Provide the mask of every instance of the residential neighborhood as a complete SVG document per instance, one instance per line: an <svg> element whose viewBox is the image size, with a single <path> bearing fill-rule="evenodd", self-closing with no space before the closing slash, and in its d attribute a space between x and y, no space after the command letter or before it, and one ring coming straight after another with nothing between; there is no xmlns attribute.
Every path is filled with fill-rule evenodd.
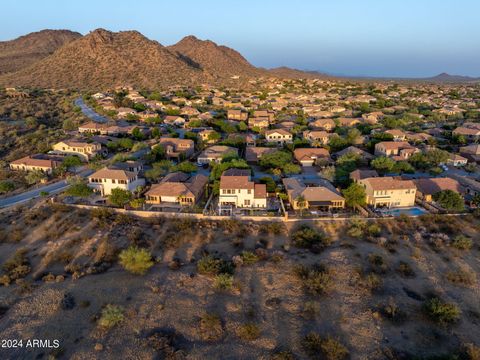
<svg viewBox="0 0 480 360"><path fill-rule="evenodd" d="M476 207L480 199L454 185L458 176L469 177L476 182L480 153L477 134L480 128L480 111L468 97L462 103L449 96L450 86L379 84L354 88L346 84L322 80L295 80L258 79L249 91L232 89L229 93L210 87L176 89L160 93L142 92L129 87L117 88L107 92L83 95L84 102L110 120L102 123L89 119L52 146L50 151L25 155L8 163L12 172L41 172L44 180L96 164L97 169L84 181L93 190L92 203L108 205L112 190L117 189L131 193L121 205L147 211L201 212L220 216L267 215L297 217L314 216L396 216L400 214L416 215L431 212L467 211ZM463 204L454 209L439 200L439 192L460 198ZM452 113L438 112L453 106L464 111ZM467 84L456 91L473 91ZM435 96L421 96L427 91L434 91ZM260 87L264 89L262 99L258 95ZM341 96L335 90L339 87L344 90ZM352 199L355 192L361 198ZM128 163L139 164L132 168ZM282 106L272 106L276 101Z"/></svg>

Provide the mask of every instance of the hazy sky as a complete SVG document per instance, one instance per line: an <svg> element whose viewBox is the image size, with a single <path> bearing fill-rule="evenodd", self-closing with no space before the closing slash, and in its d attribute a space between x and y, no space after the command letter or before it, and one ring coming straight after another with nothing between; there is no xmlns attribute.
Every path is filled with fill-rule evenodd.
<svg viewBox="0 0 480 360"><path fill-rule="evenodd" d="M24 34L46 28L75 30L84 34L99 27L114 31L135 29L167 46L176 42L186 35L193 34L202 39L208 39L239 50L253 65L266 67L287 66L308 70L317 70L341 75L382 76L403 76L418 77L435 75L441 72L464 75L480 76L480 0L267 0L204 0L190 1L136 0L132 1L90 0L75 1L65 0L17 0L2 1L0 16L0 40L9 40Z"/></svg>

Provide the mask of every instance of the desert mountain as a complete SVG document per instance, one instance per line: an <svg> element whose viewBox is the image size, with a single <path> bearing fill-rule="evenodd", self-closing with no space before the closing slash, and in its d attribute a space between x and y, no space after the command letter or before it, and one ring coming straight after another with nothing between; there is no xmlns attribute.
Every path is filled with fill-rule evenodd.
<svg viewBox="0 0 480 360"><path fill-rule="evenodd" d="M286 67L279 67L273 68L268 70L269 75L280 78L290 79L307 78L311 79L315 78L317 79L322 78L328 78L332 77L319 72L313 71L307 71Z"/></svg>
<svg viewBox="0 0 480 360"><path fill-rule="evenodd" d="M451 75L447 73L442 73L438 75L423 80L435 82L449 83L453 83L470 82L480 81L480 78L476 78L467 76L455 75Z"/></svg>
<svg viewBox="0 0 480 360"><path fill-rule="evenodd" d="M35 63L31 66L12 74L7 74L0 79L0 83L7 85L49 88L81 88L100 89L122 85L128 85L153 88L158 86L182 83L188 83L194 80L202 80L204 76L203 72L179 59L166 48L157 42L148 39L138 32L134 31L111 32L103 29L98 29L82 37L65 45L48 57Z"/></svg>
<svg viewBox="0 0 480 360"><path fill-rule="evenodd" d="M264 76L275 76L280 77L288 73L289 77L315 77L302 71L285 68L270 71L254 67L238 52L225 46L220 46L210 40L200 40L193 36L187 36L175 45L166 47L157 42L147 38L137 31L112 32L102 29L97 29L84 36L75 33L74 39L53 50L36 61L31 60L29 65L21 62L17 64L16 59L11 59L13 70L19 70L0 75L0 85L48 88L98 89L99 90L124 85L128 85L140 88L155 88L176 85L196 85L200 83L221 84L238 84L253 77ZM25 38L35 35L30 33Z"/></svg>
<svg viewBox="0 0 480 360"><path fill-rule="evenodd" d="M80 33L74 32L67 30L42 30L42 31L31 33L13 40L0 42L0 74L19 70L28 66L48 56L63 45L81 37Z"/></svg>
<svg viewBox="0 0 480 360"><path fill-rule="evenodd" d="M168 47L168 49L178 56L178 57L192 66L207 72L210 76L222 78L235 75L248 77L251 76L259 75L263 72L250 64L241 54L234 50L225 46L220 46L209 40L201 40L193 36L187 36L176 44Z"/></svg>

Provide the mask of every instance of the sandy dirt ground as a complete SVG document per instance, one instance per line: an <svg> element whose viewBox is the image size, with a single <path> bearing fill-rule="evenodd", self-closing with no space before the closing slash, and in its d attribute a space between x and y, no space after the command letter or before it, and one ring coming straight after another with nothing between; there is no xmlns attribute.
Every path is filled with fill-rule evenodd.
<svg viewBox="0 0 480 360"><path fill-rule="evenodd" d="M351 236L349 223L322 223L313 226L332 240L331 244L318 253L292 246L291 235L297 225L291 225L275 234L257 224L190 222L173 223L169 220L145 220L91 213L55 206L39 205L31 209L24 208L0 215L0 263L5 264L19 248L24 248L31 270L25 277L0 288L0 339L59 339L60 348L0 348L0 358L5 359L269 359L309 359L302 342L305 335L311 332L333 337L348 349L350 359L407 359L456 354L468 343L480 345L479 220L473 216L461 219L421 219L384 220L379 223L382 232L374 237ZM253 251L261 247L266 258L250 265L235 266L233 288L221 291L215 288L212 276L199 274L196 263L206 253L228 260L246 250ZM132 244L148 248L156 260L155 265L144 275L131 275L118 264L118 252ZM309 265L322 264L329 269L333 284L327 293L314 295L307 292L294 270L299 265ZM423 308L426 300L434 295L462 310L459 320L450 325L437 324L426 316ZM119 305L123 310L124 320L109 330L99 327L98 320L106 304ZM216 340L205 340L199 322L205 314L215 314L221 321L221 334ZM447 274L461 268L473 276L473 282L462 284L449 281ZM474 242L471 250L459 250L449 245L449 241L462 233ZM256 339L246 340L239 337L239 328L248 323L255 324L260 333ZM393 301L404 315L395 321L384 316L382 308ZM367 274L375 274L381 283L373 289L365 281ZM372 255L381 255L381 267L371 261ZM401 263L409 264L410 274L399 270ZM442 234L443 238L433 243L432 234ZM66 295L71 305L64 307ZM318 359L327 358L319 352Z"/></svg>

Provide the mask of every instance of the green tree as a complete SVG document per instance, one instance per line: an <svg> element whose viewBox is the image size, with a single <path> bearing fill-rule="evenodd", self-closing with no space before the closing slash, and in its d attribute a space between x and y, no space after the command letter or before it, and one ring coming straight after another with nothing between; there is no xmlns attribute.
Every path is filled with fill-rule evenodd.
<svg viewBox="0 0 480 360"><path fill-rule="evenodd" d="M449 190L445 190L438 192L433 195L433 199L443 208L448 211L460 211L464 210L464 200L462 196L456 192Z"/></svg>
<svg viewBox="0 0 480 360"><path fill-rule="evenodd" d="M137 140L143 140L145 137L141 130L137 127L135 127L132 131L132 136Z"/></svg>
<svg viewBox="0 0 480 360"><path fill-rule="evenodd" d="M300 210L300 216L303 216L303 212L306 207L307 207L307 203L305 198L303 195L299 195L299 196L295 198L295 201L299 210Z"/></svg>
<svg viewBox="0 0 480 360"><path fill-rule="evenodd" d="M392 171L395 165L395 161L390 158L382 156L383 157L378 157L371 162L371 166L380 173L384 174Z"/></svg>
<svg viewBox="0 0 480 360"><path fill-rule="evenodd" d="M264 154L260 159L259 163L263 168L270 169L280 168L281 169L287 164L292 163L292 154L288 152L284 151L275 151L270 153Z"/></svg>
<svg viewBox="0 0 480 360"><path fill-rule="evenodd" d="M132 139L128 138L123 138L118 141L118 146L126 150L131 150L133 147L134 143Z"/></svg>
<svg viewBox="0 0 480 360"><path fill-rule="evenodd" d="M343 190L342 193L345 198L346 205L350 207L363 206L366 204L366 196L365 189L360 185L356 183L352 183L349 187Z"/></svg>
<svg viewBox="0 0 480 360"><path fill-rule="evenodd" d="M248 126L244 123L246 122L241 121L243 122L240 122L237 126L239 131L244 132L248 130Z"/></svg>
<svg viewBox="0 0 480 360"><path fill-rule="evenodd" d="M174 166L172 162L168 160L161 160L161 161L153 163L152 165L152 169L150 169L145 172L145 176L150 180L156 180L161 177L164 176L171 171Z"/></svg>
<svg viewBox="0 0 480 360"><path fill-rule="evenodd" d="M66 194L71 196L80 197L86 197L90 196L93 192L93 190L84 183L83 182L79 182L73 184L67 189Z"/></svg>
<svg viewBox="0 0 480 360"><path fill-rule="evenodd" d="M276 184L274 180L270 177L266 176L259 179L259 182L266 185L267 192L271 192L272 193L276 191Z"/></svg>
<svg viewBox="0 0 480 360"><path fill-rule="evenodd" d="M299 165L291 163L288 163L284 165L282 169L284 174L286 175L290 175L297 174L301 173L301 168Z"/></svg>
<svg viewBox="0 0 480 360"><path fill-rule="evenodd" d="M136 209L138 209L142 207L145 203L145 199L137 198L130 201L130 206L131 206Z"/></svg>
<svg viewBox="0 0 480 360"><path fill-rule="evenodd" d="M29 171L28 173L25 177L26 182L30 185L36 184L43 180L47 178L45 174L41 171L39 170Z"/></svg>
<svg viewBox="0 0 480 360"><path fill-rule="evenodd" d="M151 133L152 138L157 138L161 136L161 133L159 128L155 127L155 129L154 127Z"/></svg>
<svg viewBox="0 0 480 360"><path fill-rule="evenodd" d="M214 131L212 131L208 136L208 140L211 141L218 141L221 137L221 136L218 132Z"/></svg>
<svg viewBox="0 0 480 360"><path fill-rule="evenodd" d="M192 163L189 161L183 161L174 167L175 171L180 171L186 173L191 173L197 171L197 167Z"/></svg>
<svg viewBox="0 0 480 360"><path fill-rule="evenodd" d="M411 164L406 161L397 161L393 167L393 172L398 173L414 173L415 170Z"/></svg>
<svg viewBox="0 0 480 360"><path fill-rule="evenodd" d="M125 206L128 203L132 200L133 195L130 191L123 189L117 188L113 188L115 189L112 189L111 193L108 198L111 203L116 206L121 207Z"/></svg>
<svg viewBox="0 0 480 360"><path fill-rule="evenodd" d="M154 264L152 257L150 253L147 249L141 249L136 246L132 246L127 249L123 250L119 255L119 259L120 265L130 272L134 274L141 275L145 274Z"/></svg>
<svg viewBox="0 0 480 360"><path fill-rule="evenodd" d="M64 158L62 162L61 167L67 170L70 168L80 166L82 165L82 161L81 160L78 156L70 155Z"/></svg>
<svg viewBox="0 0 480 360"><path fill-rule="evenodd" d="M14 190L15 188L15 186L13 182L8 180L2 180L4 181L0 181L0 194L3 194Z"/></svg>

